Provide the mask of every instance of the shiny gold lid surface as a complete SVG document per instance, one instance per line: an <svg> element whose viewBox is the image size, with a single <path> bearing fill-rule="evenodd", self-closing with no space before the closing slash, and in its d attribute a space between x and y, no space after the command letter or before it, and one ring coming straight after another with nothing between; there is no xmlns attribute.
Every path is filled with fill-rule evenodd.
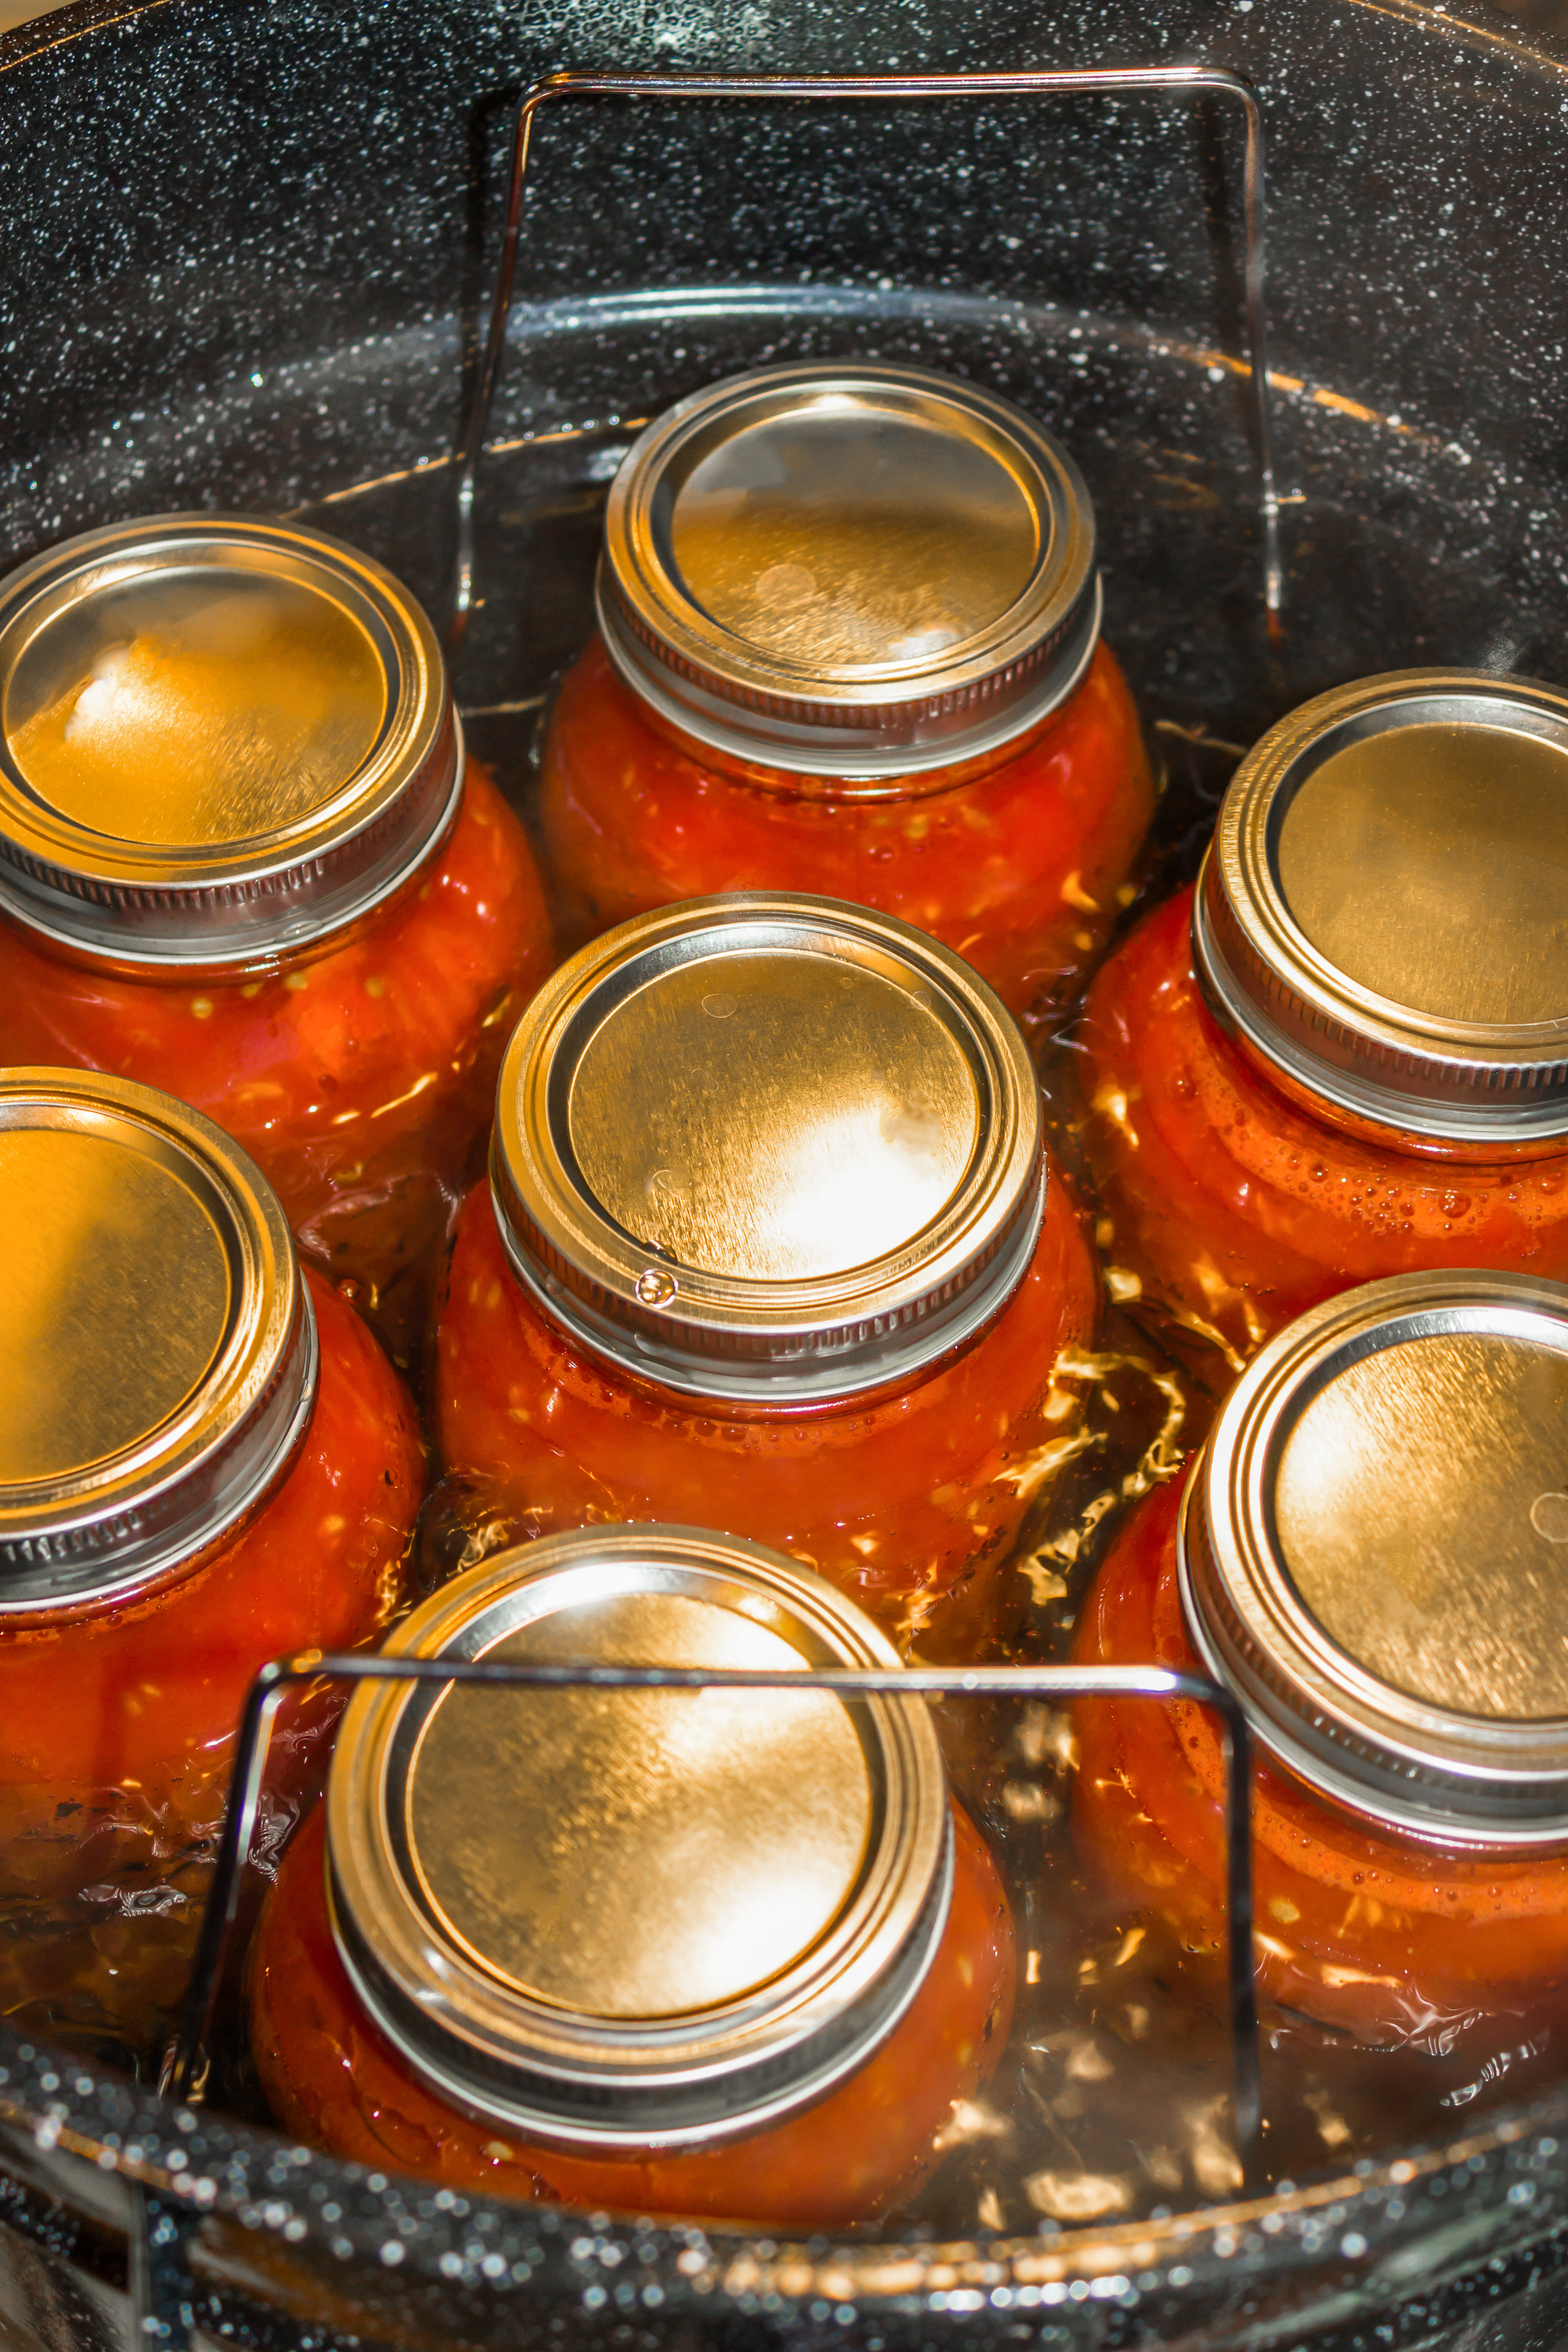
<svg viewBox="0 0 1568 2352"><path fill-rule="evenodd" d="M1262 1738L1306 1778L1367 1813L1472 1843L1538 1842L1568 1832L1568 1496L1563 1493L1568 1403L1568 1287L1520 1276L1448 1272L1403 1276L1347 1293L1302 1318L1264 1349L1228 1397L1185 1502L1183 1569L1189 1619L1210 1664L1237 1688Z"/></svg>
<svg viewBox="0 0 1568 2352"><path fill-rule="evenodd" d="M236 517L171 516L117 526L68 541L0 582L0 905L74 947L133 963L210 966L272 960L358 920L420 866L449 822L460 784L460 749L438 646L421 610L388 573L341 543L304 528Z"/></svg>
<svg viewBox="0 0 1568 2352"><path fill-rule="evenodd" d="M1100 619L1092 512L1081 477L1058 444L1021 410L980 388L921 370L863 364L802 363L753 371L689 397L650 425L628 453L611 491L599 600L607 646L636 691L699 740L755 761L869 782L975 756L1033 725L1071 690L1094 648Z"/></svg>
<svg viewBox="0 0 1568 2352"><path fill-rule="evenodd" d="M177 1170L109 1134L34 1127L0 1129L0 1237L5 1278L0 1288L0 1481L12 1486L68 1475L134 1444L184 1403L208 1371L229 1320L232 1285L228 1258L208 1207Z"/></svg>
<svg viewBox="0 0 1568 2352"><path fill-rule="evenodd" d="M845 1706L826 1693L715 1689L700 1693L564 1691L515 1697L455 1690L431 1713L410 1773L408 1848L437 1922L483 1964L535 1999L605 2019L654 2019L721 2005L762 1987L821 1939L855 1890L873 1826L873 1792L862 1745ZM568 1609L496 1644L488 1656L643 1665L799 1668L800 1653L780 1633L710 1600L664 1591L630 1591L575 1612Z"/></svg>
<svg viewBox="0 0 1568 2352"><path fill-rule="evenodd" d="M314 1401L315 1329L281 1208L258 1171L217 1129L170 1097L100 1075L35 1068L0 1075L0 1617L128 1596L181 1568L254 1505L289 1465Z"/></svg>
<svg viewBox="0 0 1568 2352"><path fill-rule="evenodd" d="M710 1273L755 1282L839 1276L905 1245L942 1213L961 1185L979 1143L983 1106L964 1047L900 973L822 956L767 949L675 967L614 1005L586 1042L571 1082L567 1132L588 1188L612 1217L673 1261Z"/></svg>
<svg viewBox="0 0 1568 2352"><path fill-rule="evenodd" d="M696 1394L852 1393L920 1368L984 1326L1020 1281L1039 1228L1042 1164L1037 1090L1024 1043L1000 1003L961 960L896 919L801 896L737 894L666 909L610 932L561 969L534 999L510 1041L500 1084L491 1181L503 1235L518 1274L575 1336L627 1368Z"/></svg>
<svg viewBox="0 0 1568 2352"><path fill-rule="evenodd" d="M32 638L6 685L7 745L25 782L46 805L96 833L139 845L183 847L235 844L289 826L321 809L362 764L384 723L388 681L370 631L313 582L212 568L142 575L97 597L91 607L92 654L81 640L82 607L74 607Z"/></svg>
<svg viewBox="0 0 1568 2352"><path fill-rule="evenodd" d="M1414 1134L1458 1141L1526 1141L1568 1131L1568 698L1551 688L1474 673L1412 672L1371 678L1322 696L1282 721L1244 761L1227 793L1194 904L1193 945L1213 1009L1256 1053L1330 1105Z"/></svg>
<svg viewBox="0 0 1568 2352"><path fill-rule="evenodd" d="M923 1700L842 1698L826 1690L531 1688L381 1685L356 1693L337 1745L329 1793L329 1882L336 1937L363 1998L416 2068L469 2109L548 2136L638 2144L734 2134L815 2096L868 2054L913 1996L946 1916L952 1838L940 1752ZM752 1669L773 1673L895 1663L889 1645L852 1604L793 1563L754 1547L691 1529L614 1527L542 1539L461 1575L408 1619L387 1646L402 1654L555 1666Z"/></svg>

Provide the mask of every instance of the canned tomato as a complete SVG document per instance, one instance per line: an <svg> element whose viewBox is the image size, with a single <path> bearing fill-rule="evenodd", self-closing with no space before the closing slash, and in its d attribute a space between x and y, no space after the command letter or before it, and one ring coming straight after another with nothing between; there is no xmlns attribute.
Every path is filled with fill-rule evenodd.
<svg viewBox="0 0 1568 2352"><path fill-rule="evenodd" d="M97 1067L176 1091L233 1133L272 1181L309 1256L378 1294L427 1257L486 1126L505 1032L552 960L542 889L522 831L482 770L467 766L437 642L417 603L379 565L318 531L247 518L177 515L120 524L77 538L22 566L0 590L0 1059Z"/></svg>
<svg viewBox="0 0 1568 2352"><path fill-rule="evenodd" d="M746 893L642 917L583 950L539 992L510 1041L500 1079L489 1176L462 1209L437 1334L437 1426L444 1458L542 1531L616 1518L712 1523L801 1558L912 1639L944 1624L984 1625L1007 1545L1070 1440L1079 1395L1060 1360L1094 1325L1096 1280L1076 1213L1042 1149L1040 1097L1022 1036L995 997L959 959L906 924L826 899Z"/></svg>
<svg viewBox="0 0 1568 2352"><path fill-rule="evenodd" d="M205 1118L162 1093L101 1076L35 1068L0 1076L0 1906L5 1917L0 2011L144 2046L178 1996L223 1809L236 1724L256 1669L278 1654L365 1642L394 1610L424 1468L416 1422L397 1379L362 1323L316 1276L302 1274L278 1199L249 1160ZM275 1806L304 1786L320 1700L287 1717Z"/></svg>
<svg viewBox="0 0 1568 2352"><path fill-rule="evenodd" d="M1110 961L1092 989L1082 1034L1092 1111L1087 1139L1114 1228L1113 1253L1157 1308L1242 1362L1268 1334L1340 1286L1432 1265L1481 1265L1559 1276L1568 1272L1568 698L1548 688L1473 673L1415 672L1371 678L1317 698L1280 724L1247 756L1230 787L1196 888L1156 911Z"/></svg>
<svg viewBox="0 0 1568 2352"><path fill-rule="evenodd" d="M598 589L599 633L562 687L543 754L543 824L554 877L577 939L671 901L747 887L829 894L900 915L965 956L1022 1019L1068 990L1104 944L1152 814L1152 783L1134 708L1101 629L1093 512L1082 477L1060 446L1019 408L973 385L909 367L806 363L759 370L695 394L658 419L633 446L611 488Z"/></svg>
<svg viewBox="0 0 1568 2352"><path fill-rule="evenodd" d="M930 2168L938 2130L988 2076L1005 2042L1015 1978L1012 1918L990 1852L950 1796L928 1706L917 1696L845 1700L826 1690L519 1690L379 1683L355 1694L338 1736L326 1803L294 1839L264 1913L249 1961L251 2049L274 2114L292 2137L350 2158L531 2200L828 2228L877 2217ZM460 1576L405 1621L386 1647L406 1657L773 1671L895 1665L896 1654L860 1612L792 1561L690 1528L616 1528L531 1543Z"/></svg>
<svg viewBox="0 0 1568 2352"><path fill-rule="evenodd" d="M1253 1793L1258 1976L1265 1991L1290 2010L1371 2042L1482 2053L1523 2042L1568 1987L1568 1654L1563 1635L1568 1563L1563 1433L1568 1425L1568 1288L1491 1272L1447 1271L1369 1285L1321 1306L1268 1344L1237 1385L1184 1487L1169 1486L1145 1500L1103 1566L1080 1622L1079 1659L1207 1670L1238 1695L1262 1752ZM1224 1946L1223 1762L1215 1721L1197 1706L1100 1701L1079 1709L1074 1824L1078 1843L1116 1892L1161 1915L1200 1953Z"/></svg>

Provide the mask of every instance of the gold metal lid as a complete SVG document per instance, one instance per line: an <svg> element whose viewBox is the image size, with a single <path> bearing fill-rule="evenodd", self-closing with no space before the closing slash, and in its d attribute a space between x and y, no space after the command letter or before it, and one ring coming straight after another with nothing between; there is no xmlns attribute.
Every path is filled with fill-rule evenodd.
<svg viewBox="0 0 1568 2352"><path fill-rule="evenodd" d="M809 362L757 370L710 387L667 411L634 443L611 488L599 584L599 613L609 653L636 693L697 740L751 761L872 782L974 757L1032 727L1074 688L1095 648L1101 617L1092 508L1081 475L1055 440L1013 404L971 384L912 367Z"/></svg>
<svg viewBox="0 0 1568 2352"><path fill-rule="evenodd" d="M915 1371L971 1337L998 1313L1025 1274L1040 1228L1045 1176L1037 1086L1022 1037L1000 1002L961 959L900 919L819 898L757 892L693 900L623 924L563 965L536 995L511 1037L500 1076L490 1176L500 1229L516 1272L552 1316L600 1355L660 1383L699 1395L802 1397L851 1394Z"/></svg>
<svg viewBox="0 0 1568 2352"><path fill-rule="evenodd" d="M1568 1133L1568 697L1544 686L1470 672L1414 671L1369 678L1321 696L1284 719L1248 753L1228 789L1194 901L1193 937L1197 968L1215 1013L1267 1063L1328 1103L1404 1131L1454 1141L1521 1142Z"/></svg>
<svg viewBox="0 0 1568 2352"><path fill-rule="evenodd" d="M0 1619L131 1595L183 1568L263 1498L291 1461L313 1411L317 1356L314 1320L280 1204L258 1170L219 1129L169 1095L112 1077L49 1067L0 1073Z"/></svg>
<svg viewBox="0 0 1568 2352"><path fill-rule="evenodd" d="M1237 1691L1261 1739L1306 1780L1362 1811L1445 1840L1493 1845L1560 1840L1568 1831L1568 1286L1489 1271L1405 1275L1345 1293L1299 1319L1260 1353L1229 1395L1184 1503L1181 1574L1190 1628L1207 1664Z"/></svg>
<svg viewBox="0 0 1568 2352"><path fill-rule="evenodd" d="M366 915L418 868L451 822L461 783L461 744L438 645L421 607L382 567L341 542L300 526L242 517L178 514L114 525L66 541L0 581L0 907L78 950L157 968L264 963L308 946Z"/></svg>
<svg viewBox="0 0 1568 2352"><path fill-rule="evenodd" d="M883 2040L917 1990L945 1924L952 1880L951 1817L940 1750L924 1701L768 1689L504 1689L376 1683L356 1692L340 1733L328 1792L328 1885L338 1946L367 2008L416 2070L459 2106L535 2136L618 2146L683 2143L740 2134L821 2095ZM781 1556L698 1529L621 1526L552 1537L498 1556L453 1580L398 1627L387 1652L426 1658L773 1671L897 1665L895 1652L852 1602Z"/></svg>

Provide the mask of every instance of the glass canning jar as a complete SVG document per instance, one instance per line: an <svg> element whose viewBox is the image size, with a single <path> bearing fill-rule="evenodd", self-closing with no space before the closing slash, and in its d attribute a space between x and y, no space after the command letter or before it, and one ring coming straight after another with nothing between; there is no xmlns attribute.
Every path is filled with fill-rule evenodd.
<svg viewBox="0 0 1568 2352"><path fill-rule="evenodd" d="M611 488L598 589L600 630L561 688L543 751L542 815L547 851L573 943L650 908L712 892L754 887L829 894L898 914L967 957L1020 1020L1049 1007L1095 960L1116 917L1152 812L1152 782L1135 709L1114 658L1102 642L1093 512L1082 477L1055 440L1015 405L972 384L908 367L808 363L759 370L703 391L668 411L634 444Z"/></svg>
<svg viewBox="0 0 1568 2352"><path fill-rule="evenodd" d="M354 1695L338 1738L325 1804L295 1836L264 1913L248 1962L251 2050L273 2112L291 2137L341 2156L469 2189L599 2209L727 2217L813 2229L875 2219L930 2169L939 2130L987 2078L1005 2042L1016 1979L1012 1916L989 1849L949 1795L929 1709L920 1697L841 1698L829 1691L529 1689L376 1684ZM616 1528L529 1544L458 1577L399 1626L387 1649L416 1657L778 1671L896 1665L896 1655L860 1611L779 1556L692 1529Z"/></svg>
<svg viewBox="0 0 1568 2352"><path fill-rule="evenodd" d="M1241 1699L1261 1751L1253 1790L1257 1969L1263 1991L1290 2011L1368 2042L1488 2057L1522 2046L1562 2013L1568 1973L1568 1495L1563 1492L1568 1407L1568 1288L1488 1271L1443 1271L1365 1286L1317 1307L1263 1349L1233 1391L1189 1478L1146 1498L1103 1563L1079 1622L1079 1660L1197 1667L1228 1685ZM1223 1763L1214 1718L1196 1706L1100 1701L1079 1710L1073 1825L1079 1847L1116 1895L1163 1917L1200 1954L1224 1948Z"/></svg>
<svg viewBox="0 0 1568 2352"><path fill-rule="evenodd" d="M1042 1150L1039 1094L1023 1038L994 996L957 957L895 919L807 897L742 893L642 917L580 952L541 990L512 1037L501 1074L489 1175L461 1211L437 1331L437 1418L444 1461L538 1531L621 1518L712 1523L800 1557L910 1639L981 1639L998 1603L1001 1570L1027 1505L1071 1445L1080 1393L1061 1360L1094 1327L1097 1282L1077 1213Z"/></svg>
<svg viewBox="0 0 1568 2352"><path fill-rule="evenodd" d="M66 541L0 581L0 1060L96 1067L175 1091L232 1133L272 1181L308 1256L369 1291L368 1304L431 1258L485 1129L506 1031L553 959L542 886L521 828L484 772L466 761L437 642L417 603L379 564L308 528L247 518L177 515L119 524ZM384 1321L402 1335L420 1316L419 1297L383 1304Z"/></svg>
<svg viewBox="0 0 1568 2352"><path fill-rule="evenodd" d="M171 1097L103 1076L36 1068L0 1075L0 2014L147 2048L178 1997L224 1804L236 1723L257 1668L280 1653L362 1643L378 1634L401 1598L403 1560L424 1477L416 1423L398 1380L361 1320L314 1275L302 1275L277 1196L230 1139ZM299 1799L325 1710L314 1697L288 1717L273 1814Z"/></svg>
<svg viewBox="0 0 1568 2352"><path fill-rule="evenodd" d="M1561 912L1568 883L1568 698L1552 688L1483 674L1429 671L1378 676L1323 695L1285 719L1247 756L1230 786L1196 887L1155 911L1109 961L1092 988L1080 1034L1089 1104L1088 1148L1114 1230L1113 1253L1157 1312L1223 1349L1236 1370L1270 1333L1340 1286L1432 1265L1483 1265L1559 1277L1568 1271L1568 946Z"/></svg>

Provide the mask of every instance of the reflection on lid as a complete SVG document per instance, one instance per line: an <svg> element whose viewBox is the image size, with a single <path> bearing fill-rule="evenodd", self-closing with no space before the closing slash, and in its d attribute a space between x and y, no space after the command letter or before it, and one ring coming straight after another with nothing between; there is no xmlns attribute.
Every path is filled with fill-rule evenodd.
<svg viewBox="0 0 1568 2352"><path fill-rule="evenodd" d="M9 748L27 782L52 808L104 836L143 845L181 847L242 842L289 825L323 806L355 772L375 741L385 711L386 686L376 648L339 604L296 582L216 572L162 575L100 599L96 633L103 638L85 668L75 663L47 702L18 726L7 706ZM30 653L33 675L51 667L47 638Z"/></svg>
<svg viewBox="0 0 1568 2352"><path fill-rule="evenodd" d="M1309 1609L1352 1656L1399 1689L1459 1711L1494 1717L1568 1717L1568 1548L1552 1538L1552 1507L1568 1474L1568 1355L1502 1334L1454 1330L1387 1347L1345 1366L1305 1406L1286 1438L1277 1475L1275 1507L1285 1562Z"/></svg>
<svg viewBox="0 0 1568 2352"><path fill-rule="evenodd" d="M668 970L624 1000L599 1025L577 1067L571 1092L570 1139L589 1186L614 1218L677 1264L755 1281L830 1276L864 1265L909 1243L947 1205L962 1181L978 1140L981 1109L973 1075L957 1041L895 978L805 953L744 953Z"/></svg>
<svg viewBox="0 0 1568 2352"><path fill-rule="evenodd" d="M185 1402L206 1374L228 1326L231 1286L227 1257L211 1215L174 1170L107 1137L68 1129L0 1130L0 1485L63 1477L136 1444Z"/></svg>
<svg viewBox="0 0 1568 2352"><path fill-rule="evenodd" d="M871 1826L871 1791L861 1744L844 1706L828 1693L769 1691L490 1693L455 1690L437 1707L420 1745L408 1801L412 1854L439 1916L479 1959L532 1997L601 2018L656 2018L726 2003L773 1978L821 1940L856 1886ZM681 1595L623 1593L595 1607L564 1611L489 1650L493 1658L788 1670L802 1664L790 1642L733 1611Z"/></svg>
<svg viewBox="0 0 1568 2352"><path fill-rule="evenodd" d="M1001 618L1022 594L1034 571L1040 542L1036 513L1016 476L986 447L942 428L940 418L900 417L827 399L739 432L692 467L675 496L670 530L677 572L696 604L757 647L810 668L877 668L940 654Z"/></svg>
<svg viewBox="0 0 1568 2352"><path fill-rule="evenodd" d="M1283 818L1277 853L1280 888L1292 916L1312 944L1351 979L1412 1011L1456 1021L1512 1024L1568 1019L1568 744L1496 726L1417 723L1367 737L1332 753L1301 783Z"/></svg>

